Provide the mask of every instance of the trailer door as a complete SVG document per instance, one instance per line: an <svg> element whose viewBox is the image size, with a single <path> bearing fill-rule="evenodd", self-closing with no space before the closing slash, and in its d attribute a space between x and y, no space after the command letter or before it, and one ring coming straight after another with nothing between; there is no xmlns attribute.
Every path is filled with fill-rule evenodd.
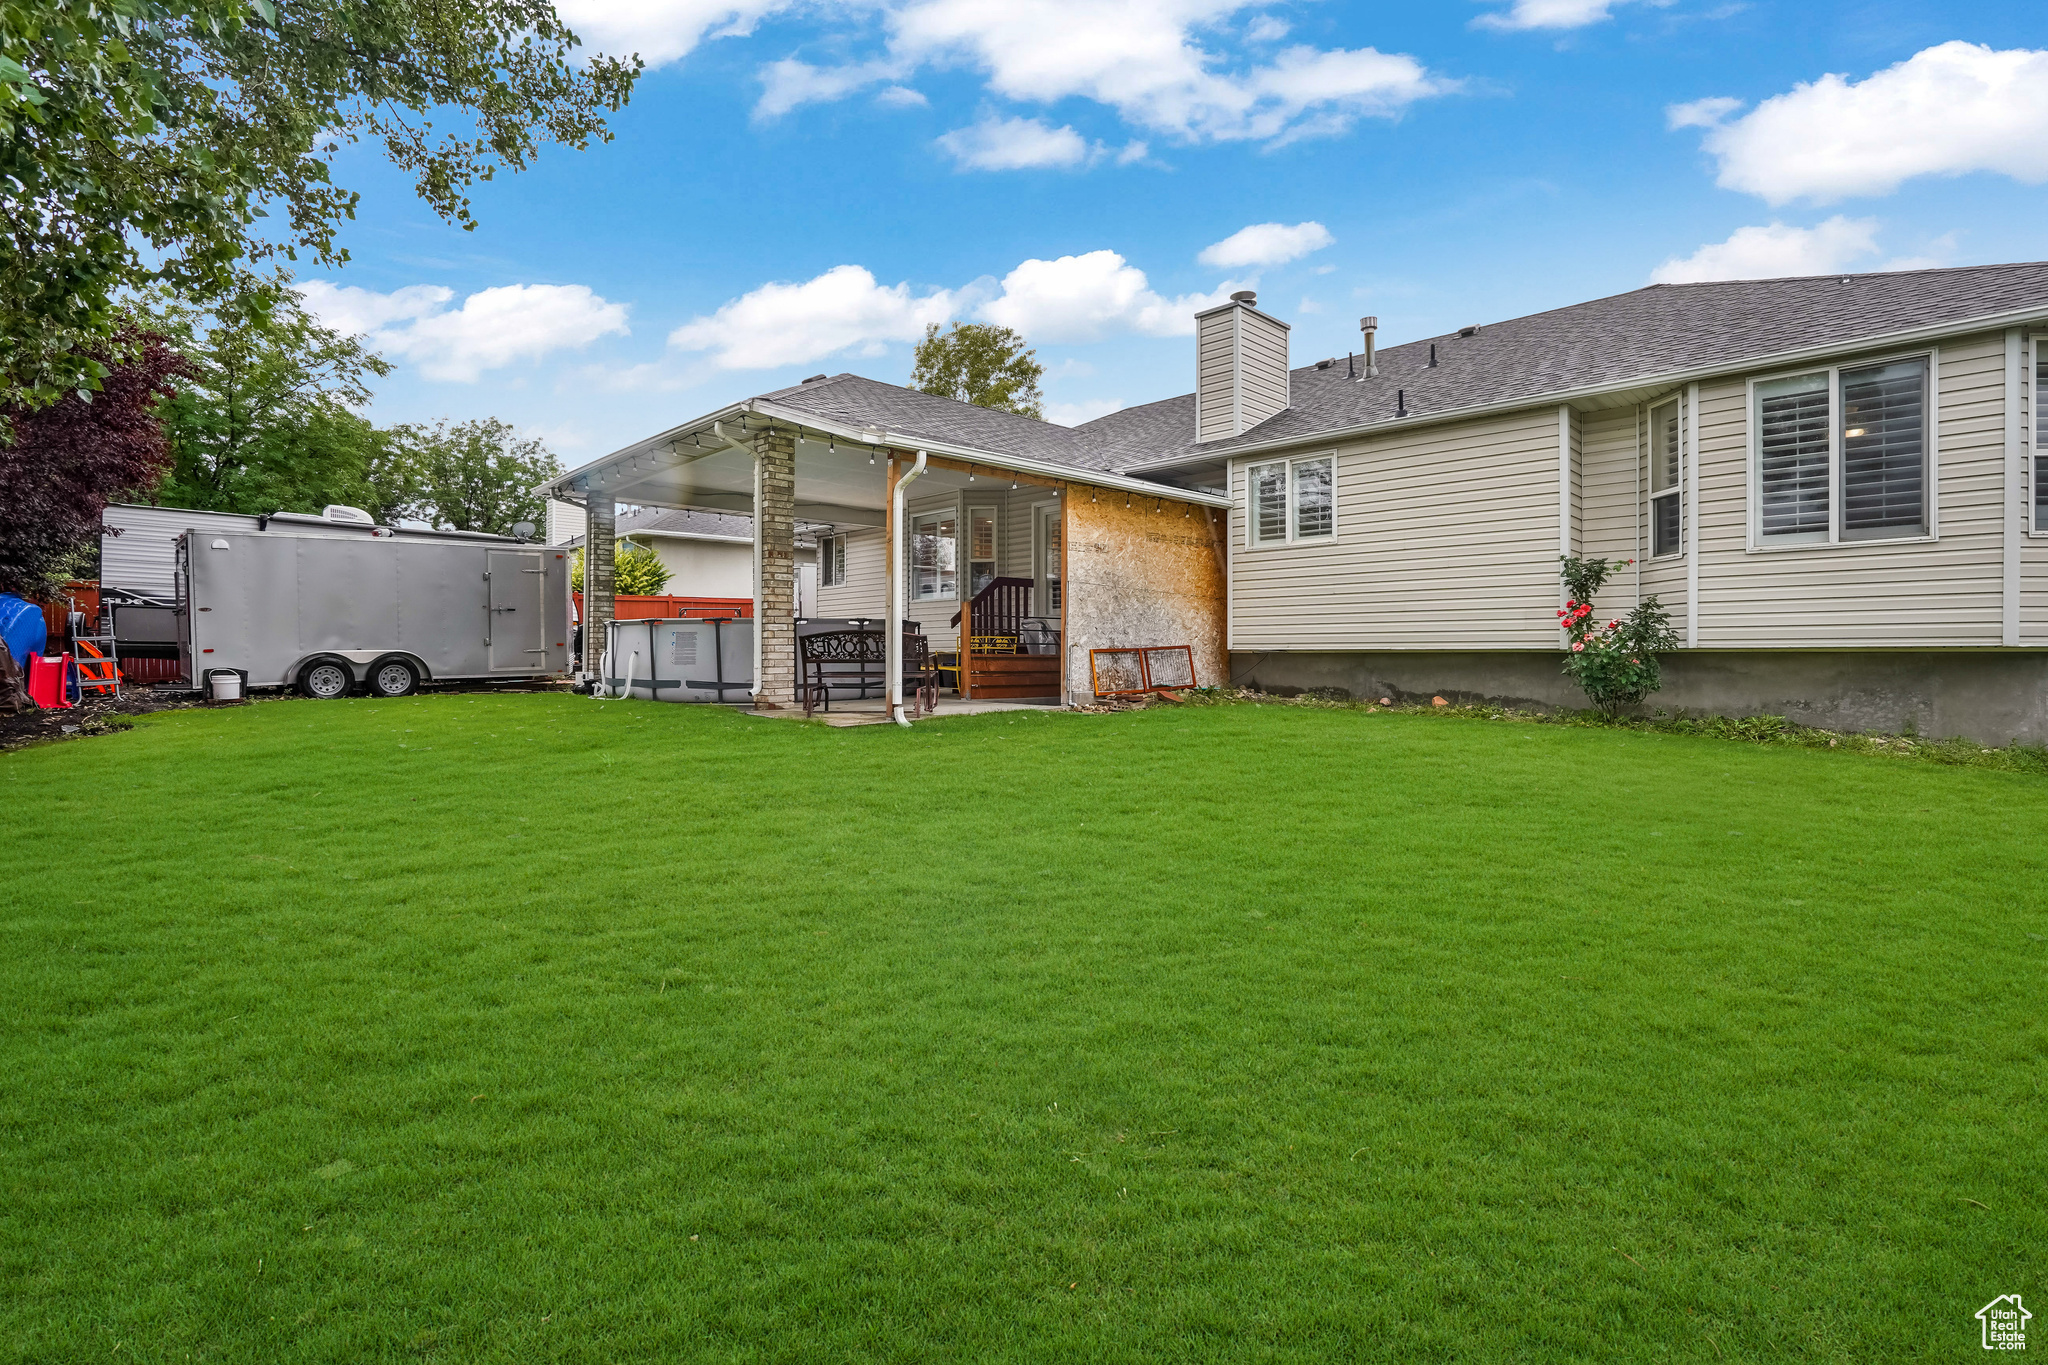
<svg viewBox="0 0 2048 1365"><path fill-rule="evenodd" d="M489 588L489 658L492 671L542 671L546 662L542 584L545 572L540 552L488 551L486 569Z"/></svg>

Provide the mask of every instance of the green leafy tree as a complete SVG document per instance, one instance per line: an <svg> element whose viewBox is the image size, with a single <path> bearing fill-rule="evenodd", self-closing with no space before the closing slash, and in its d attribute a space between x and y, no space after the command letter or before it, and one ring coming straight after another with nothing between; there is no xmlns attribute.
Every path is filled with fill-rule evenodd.
<svg viewBox="0 0 2048 1365"><path fill-rule="evenodd" d="M915 350L911 386L922 392L1039 419L1043 418L1043 395L1038 386L1045 369L1019 333L1003 326L954 322L948 333L931 323Z"/></svg>
<svg viewBox="0 0 2048 1365"><path fill-rule="evenodd" d="M387 522L409 501L384 435L353 410L370 399L368 381L391 367L356 341L323 327L302 308L297 295L278 278L240 293L215 310L199 309L154 290L144 298L148 326L171 338L190 366L176 396L160 408L173 453L173 471L155 496L164 505L259 514L282 510L314 513L331 502L362 506Z"/></svg>
<svg viewBox="0 0 2048 1365"><path fill-rule="evenodd" d="M1584 691L1596 710L1611 718L1661 688L1660 654L1680 644L1656 595L1645 596L1628 614L1599 624L1591 602L1613 573L1632 564L1633 560L1612 561L1561 556L1561 574L1567 590L1567 604L1557 615L1570 643L1564 659L1564 670Z"/></svg>
<svg viewBox="0 0 2048 1365"><path fill-rule="evenodd" d="M520 439L511 425L490 417L462 423L438 422L433 427L401 426L391 430L394 449L386 482L403 490L403 513L440 528L509 535L514 525L523 521L541 523L545 502L532 490L563 472L561 464L538 439Z"/></svg>
<svg viewBox="0 0 2048 1365"><path fill-rule="evenodd" d="M614 565L614 593L622 595L660 595L673 575L653 550L623 538L615 544ZM579 592L583 591L584 552L579 548L572 556L572 587Z"/></svg>
<svg viewBox="0 0 2048 1365"><path fill-rule="evenodd" d="M358 197L331 179L332 161L344 145L369 141L414 178L419 195L443 218L470 228L469 186L530 164L543 140L581 148L610 136L603 115L624 103L641 67L638 57L571 59L578 40L543 0L0 0L0 358L0 406L48 402L65 392L95 386L108 370L105 352L120 335L122 294L153 282L210 303L238 292L251 262L304 252L324 266L347 260L335 237Z"/></svg>

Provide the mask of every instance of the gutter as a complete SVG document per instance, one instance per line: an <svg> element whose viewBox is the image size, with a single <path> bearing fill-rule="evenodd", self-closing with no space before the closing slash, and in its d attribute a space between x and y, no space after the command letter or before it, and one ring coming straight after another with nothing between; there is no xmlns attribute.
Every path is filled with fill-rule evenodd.
<svg viewBox="0 0 2048 1365"><path fill-rule="evenodd" d="M1731 374L1820 360L1855 352L1914 344L1966 332L2016 325L2025 326L2044 317L2044 307L2037 304L2026 309L1958 320L1842 342L1834 342L1710 365L1563 390L1542 392L1416 416L1353 425L1122 466L1122 472L1163 471L1289 449L1393 431L1405 431L1453 421L1530 409L1635 389L1676 387Z"/></svg>

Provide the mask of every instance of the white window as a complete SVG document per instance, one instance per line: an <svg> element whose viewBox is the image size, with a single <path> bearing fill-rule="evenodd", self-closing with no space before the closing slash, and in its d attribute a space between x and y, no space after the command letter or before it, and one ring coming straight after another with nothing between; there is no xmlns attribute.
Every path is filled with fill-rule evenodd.
<svg viewBox="0 0 2048 1365"><path fill-rule="evenodd" d="M1752 514L1754 543L1764 546L1920 537L1929 534L1927 358L1916 357L1859 367L1826 370L1754 383L1752 409L1755 461Z"/></svg>
<svg viewBox="0 0 2048 1365"><path fill-rule="evenodd" d="M1674 400L1652 410L1650 417L1650 520L1652 557L1681 553L1683 549L1683 481L1682 434L1679 403Z"/></svg>
<svg viewBox="0 0 2048 1365"><path fill-rule="evenodd" d="M957 518L953 512L918 515L912 518L910 563L912 597L916 599L951 598L956 595Z"/></svg>
<svg viewBox="0 0 2048 1365"><path fill-rule="evenodd" d="M1332 537L1334 533L1334 488L1333 459L1323 458L1262 464L1250 467L1247 473L1249 541L1254 545L1277 544Z"/></svg>
<svg viewBox="0 0 2048 1365"><path fill-rule="evenodd" d="M845 582L845 537L836 535L819 538L820 584L826 587L842 586Z"/></svg>
<svg viewBox="0 0 2048 1365"><path fill-rule="evenodd" d="M968 513L969 538L970 595L977 594L997 576L997 513L994 507L971 508Z"/></svg>

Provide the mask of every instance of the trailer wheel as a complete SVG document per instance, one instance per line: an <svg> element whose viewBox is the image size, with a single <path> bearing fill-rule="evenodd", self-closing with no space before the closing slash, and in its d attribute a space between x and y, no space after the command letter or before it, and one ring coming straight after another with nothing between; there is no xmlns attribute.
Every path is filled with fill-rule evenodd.
<svg viewBox="0 0 2048 1365"><path fill-rule="evenodd" d="M335 699L343 697L350 691L353 681L349 671L345 666L331 660L316 660L303 667L297 678L297 689L306 696L317 699Z"/></svg>
<svg viewBox="0 0 2048 1365"><path fill-rule="evenodd" d="M419 672L412 663L401 658L390 658L378 662L369 672L371 695L388 698L403 697L416 691L420 681Z"/></svg>

